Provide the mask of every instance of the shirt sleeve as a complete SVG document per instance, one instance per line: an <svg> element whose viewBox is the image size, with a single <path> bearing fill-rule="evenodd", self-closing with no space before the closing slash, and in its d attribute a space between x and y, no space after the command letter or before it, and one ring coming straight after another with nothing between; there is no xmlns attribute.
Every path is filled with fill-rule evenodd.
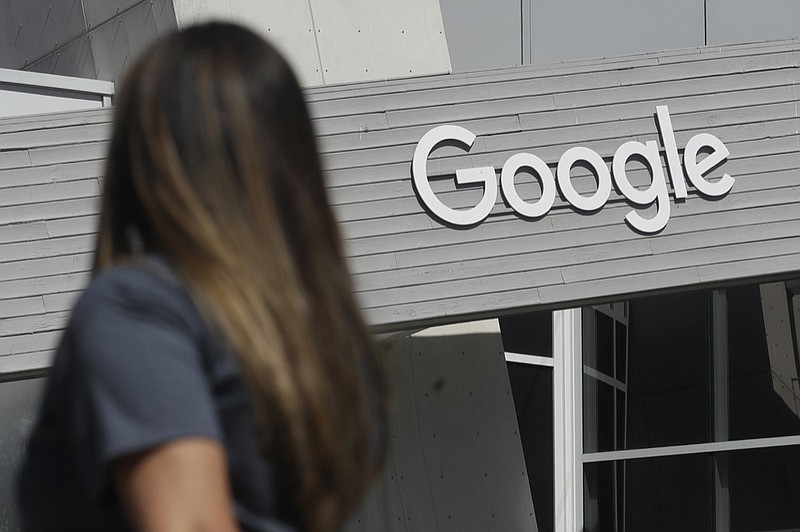
<svg viewBox="0 0 800 532"><path fill-rule="evenodd" d="M66 338L73 379L70 401L72 438L77 466L84 478L90 496L101 498L108 487L109 466L116 458L185 437L205 437L221 440L221 430L212 394L212 386L205 372L197 328L190 317L196 313L182 290L144 272L132 272L127 278L103 279L90 289L76 308Z"/></svg>

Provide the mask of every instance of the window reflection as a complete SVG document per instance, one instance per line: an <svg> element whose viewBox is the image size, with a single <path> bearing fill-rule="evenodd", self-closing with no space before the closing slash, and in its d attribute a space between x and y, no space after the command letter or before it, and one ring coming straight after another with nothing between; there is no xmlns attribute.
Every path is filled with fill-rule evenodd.
<svg viewBox="0 0 800 532"><path fill-rule="evenodd" d="M702 454L641 459L625 461L589 463L584 466L585 488L584 532L642 531L653 532L709 532L713 530L712 523L713 496L709 480L711 472L709 456ZM619 473L616 478L625 480L624 488L615 487L615 469Z"/></svg>
<svg viewBox="0 0 800 532"><path fill-rule="evenodd" d="M507 366L520 434L538 532L552 532L554 528L554 510L553 381L553 370L551 366L509 362ZM552 359L552 312L540 311L499 318L504 351Z"/></svg>
<svg viewBox="0 0 800 532"><path fill-rule="evenodd" d="M738 286L718 291L722 298L715 308L711 290L689 292L636 299L628 302L628 323L614 320L598 306L584 310L584 452L590 452L690 444L716 441L800 435L800 383L798 379L798 321L800 314L800 295L793 293L799 284L781 282ZM714 381L714 367L721 373L724 383Z"/></svg>
<svg viewBox="0 0 800 532"><path fill-rule="evenodd" d="M798 298L787 291L785 282L731 288L727 290L728 298L730 372L730 438L743 439L800 434L800 421L798 406L797 347L797 328L792 326L799 313L792 310L792 303L796 304Z"/></svg>
<svg viewBox="0 0 800 532"><path fill-rule="evenodd" d="M583 453L623 450L605 461L601 455L584 464L584 518L586 531L660 530L771 531L800 530L800 440L780 440L776 438L800 436L800 383L798 379L800 333L800 280L791 280L630 299L621 318L610 306L583 309ZM625 454L632 449L653 449L653 454ZM719 443L736 442L731 448L720 451ZM680 447L694 444L690 451Z"/></svg>

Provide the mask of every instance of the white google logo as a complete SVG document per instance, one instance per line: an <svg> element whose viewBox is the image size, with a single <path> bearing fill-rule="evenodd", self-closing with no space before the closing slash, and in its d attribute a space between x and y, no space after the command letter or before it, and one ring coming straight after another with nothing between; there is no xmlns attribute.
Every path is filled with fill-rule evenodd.
<svg viewBox="0 0 800 532"><path fill-rule="evenodd" d="M562 197L578 210L591 212L602 208L610 196L612 175L618 189L632 204L645 207L656 205L656 214L647 219L633 209L624 218L633 228L645 233L657 233L666 226L670 215L670 200L657 143L653 141L644 142L629 141L619 146L614 155L610 172L608 166L598 153L586 147L573 147L564 152L557 163L556 176ZM413 178L418 196L431 212L443 221L454 225L467 226L478 224L488 216L497 198L497 182L495 168L491 166L456 170L457 184L483 183L484 193L480 202L474 207L464 210L453 209L440 201L431 188L426 169L427 160L434 148L444 141L457 141L469 150L476 136L465 128L454 125L442 125L429 130L419 141L414 152L412 167ZM502 167L500 185L504 198L512 209L525 218L538 218L547 214L553 205L556 193L556 181L551 170L541 158L529 153L518 153L511 156ZM697 190L706 196L717 197L727 194L733 186L734 178L726 173L716 181L708 181L704 176L727 159L729 151L716 136L706 133L698 133L688 141L684 150L683 165L686 175ZM656 106L656 115L675 198L687 198L687 189L667 106ZM583 196L574 189L570 176L571 168L580 161L591 167L597 179L597 190L592 196ZM516 189L515 176L523 167L532 170L538 177L541 187L541 197L532 203L522 199ZM631 184L626 173L626 165L633 155L646 160L652 179L649 187L640 190ZM708 153L698 161L698 153Z"/></svg>

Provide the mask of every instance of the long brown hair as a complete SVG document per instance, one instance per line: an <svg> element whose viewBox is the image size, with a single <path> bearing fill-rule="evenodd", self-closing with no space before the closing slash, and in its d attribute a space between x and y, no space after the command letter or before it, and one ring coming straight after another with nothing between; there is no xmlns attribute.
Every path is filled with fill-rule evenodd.
<svg viewBox="0 0 800 532"><path fill-rule="evenodd" d="M158 41L134 64L116 101L115 119L106 172L95 261L95 273L135 254L138 245L164 256L182 279L201 312L224 333L239 358L251 394L265 452L278 468L281 487L288 489L306 530L325 531L338 529L381 468L385 446L387 405L385 378L352 294L337 229L326 199L313 130L299 85L286 62L270 45L250 31L231 24L215 23L189 28Z"/></svg>

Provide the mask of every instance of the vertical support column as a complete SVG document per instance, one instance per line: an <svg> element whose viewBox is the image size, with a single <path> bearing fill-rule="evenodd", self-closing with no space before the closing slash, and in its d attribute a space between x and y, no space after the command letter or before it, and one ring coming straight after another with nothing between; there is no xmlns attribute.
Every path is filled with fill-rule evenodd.
<svg viewBox="0 0 800 532"><path fill-rule="evenodd" d="M521 8L521 65L528 65L532 64L532 0L520 0Z"/></svg>
<svg viewBox="0 0 800 532"><path fill-rule="evenodd" d="M712 397L714 441L727 441L729 437L729 370L727 307L726 290L713 290L712 295ZM714 494L715 532L730 532L730 505L728 483L728 456L724 453L719 453L713 458L714 478Z"/></svg>
<svg viewBox="0 0 800 532"><path fill-rule="evenodd" d="M575 532L583 529L583 480L582 457L582 394L581 325L581 308L553 311L554 399L554 477L555 532Z"/></svg>

